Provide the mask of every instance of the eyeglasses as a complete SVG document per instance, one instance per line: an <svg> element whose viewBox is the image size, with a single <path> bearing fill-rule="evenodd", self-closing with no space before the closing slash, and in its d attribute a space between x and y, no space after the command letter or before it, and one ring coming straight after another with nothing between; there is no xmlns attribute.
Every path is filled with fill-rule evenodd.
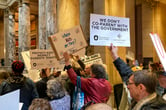
<svg viewBox="0 0 166 110"><path fill-rule="evenodd" d="M132 83L128 81L127 80L127 85L129 85L136 84L134 82Z"/></svg>

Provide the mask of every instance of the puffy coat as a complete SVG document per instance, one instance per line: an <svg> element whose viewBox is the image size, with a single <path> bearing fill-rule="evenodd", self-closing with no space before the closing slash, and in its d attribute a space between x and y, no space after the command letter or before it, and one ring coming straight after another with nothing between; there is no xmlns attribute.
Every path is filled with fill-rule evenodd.
<svg viewBox="0 0 166 110"><path fill-rule="evenodd" d="M24 103L23 104L22 110L28 110L29 105L30 107L31 102L33 99L38 97L38 95L35 85L32 80L23 76L18 76L20 77L10 77L0 85L0 95L3 95L7 93L11 92L15 90L20 89L20 102Z"/></svg>

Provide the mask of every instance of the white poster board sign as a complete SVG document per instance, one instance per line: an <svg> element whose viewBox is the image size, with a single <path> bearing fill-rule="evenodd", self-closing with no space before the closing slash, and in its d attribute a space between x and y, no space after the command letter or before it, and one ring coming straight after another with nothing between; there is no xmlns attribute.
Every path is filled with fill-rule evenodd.
<svg viewBox="0 0 166 110"><path fill-rule="evenodd" d="M100 54L98 53L95 54L90 56L82 57L81 58L81 59L84 63L85 65L94 64L103 64L103 62Z"/></svg>
<svg viewBox="0 0 166 110"><path fill-rule="evenodd" d="M160 60L163 66L165 71L166 71L166 53L163 46L161 41L158 35L156 34L150 33L150 36L152 40L154 46L156 50Z"/></svg>
<svg viewBox="0 0 166 110"><path fill-rule="evenodd" d="M110 46L111 43L113 43L113 45L118 46L130 47L130 31L129 18L116 17L112 16L108 16L96 14L91 14L90 17L90 45L99 46Z"/></svg>
<svg viewBox="0 0 166 110"><path fill-rule="evenodd" d="M58 60L62 58L63 58L63 54L66 50L67 51L72 54L86 47L87 45L86 41L85 39L80 25L79 25L77 26L76 26L70 29L57 33L49 37L48 38L53 49L55 53L56 57Z"/></svg>
<svg viewBox="0 0 166 110"><path fill-rule="evenodd" d="M31 68L30 59L30 55L29 51L23 51L25 52L21 52L21 54L23 58L27 71L28 70L32 69Z"/></svg>
<svg viewBox="0 0 166 110"><path fill-rule="evenodd" d="M16 91L11 92L4 95L0 96L0 110L19 110L19 104L20 94L20 90L16 90Z"/></svg>
<svg viewBox="0 0 166 110"><path fill-rule="evenodd" d="M59 61L57 60L54 52L52 51L54 50L44 50L36 49L34 50L30 50L30 55L31 69L37 69L50 68L54 68L59 70L63 68L65 63L64 62L63 60L59 60Z"/></svg>

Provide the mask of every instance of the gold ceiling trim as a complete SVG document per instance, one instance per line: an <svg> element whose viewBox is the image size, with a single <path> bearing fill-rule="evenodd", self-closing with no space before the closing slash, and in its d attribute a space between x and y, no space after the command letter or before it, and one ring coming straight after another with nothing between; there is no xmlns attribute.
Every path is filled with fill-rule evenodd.
<svg viewBox="0 0 166 110"><path fill-rule="evenodd" d="M0 9L5 9L10 6L15 2L19 0L0 0Z"/></svg>

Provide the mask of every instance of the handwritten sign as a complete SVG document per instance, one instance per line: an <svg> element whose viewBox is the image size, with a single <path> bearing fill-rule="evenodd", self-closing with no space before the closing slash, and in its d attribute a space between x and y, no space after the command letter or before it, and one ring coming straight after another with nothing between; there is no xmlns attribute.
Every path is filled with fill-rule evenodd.
<svg viewBox="0 0 166 110"><path fill-rule="evenodd" d="M90 56L82 57L81 58L81 59L84 63L85 65L94 64L103 64L103 62L100 54L98 53L95 54Z"/></svg>
<svg viewBox="0 0 166 110"><path fill-rule="evenodd" d="M62 58L63 58L63 54L66 50L67 51L72 54L73 53L74 53L86 47L87 45L86 41L85 39L80 25L78 26L76 26L70 29L66 30L62 32L56 33L56 34L49 37L48 38L54 51L56 56L58 60Z"/></svg>
<svg viewBox="0 0 166 110"><path fill-rule="evenodd" d="M166 71L166 53L163 46L161 41L158 35L156 34L150 33L150 36L152 40L154 46L156 50L160 60L163 66L165 71Z"/></svg>
<svg viewBox="0 0 166 110"><path fill-rule="evenodd" d="M130 47L130 31L129 22L129 18L115 17L111 16L107 16L95 14L91 14L90 17L90 45L101 46L110 46L110 43L114 43L112 44L116 46L121 46Z"/></svg>

